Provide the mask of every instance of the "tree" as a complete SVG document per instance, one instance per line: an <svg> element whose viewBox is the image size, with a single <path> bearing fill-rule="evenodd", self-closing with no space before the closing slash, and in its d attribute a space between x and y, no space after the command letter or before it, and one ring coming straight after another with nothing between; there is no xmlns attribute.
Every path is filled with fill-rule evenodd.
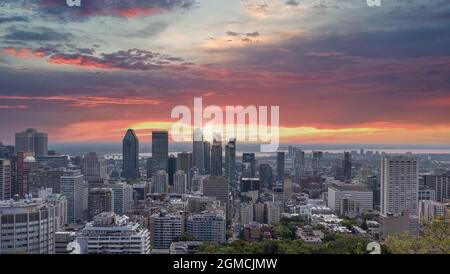
<svg viewBox="0 0 450 274"><path fill-rule="evenodd" d="M412 236L407 233L403 233L389 237L386 243L386 247L389 253L398 254L450 254L450 222L440 221L433 221L425 227L423 235L416 237Z"/></svg>
<svg viewBox="0 0 450 274"><path fill-rule="evenodd" d="M195 241L196 239L196 237L186 232L187 233L182 233L177 239L177 241Z"/></svg>

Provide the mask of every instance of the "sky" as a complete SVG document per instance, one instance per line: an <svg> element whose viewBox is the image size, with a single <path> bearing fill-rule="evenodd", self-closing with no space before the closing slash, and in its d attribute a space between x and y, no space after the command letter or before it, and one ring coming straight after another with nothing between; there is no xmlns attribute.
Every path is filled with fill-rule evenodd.
<svg viewBox="0 0 450 274"><path fill-rule="evenodd" d="M81 0L82 7L68 7L65 0L2 0L0 4L0 142L13 143L14 133L30 127L49 133L49 142L120 142L128 128L134 128L140 138L146 140L154 129L169 129L177 119L171 118L171 110L178 105L193 106L194 97L203 97L203 105L232 106L280 106L280 141L294 143L450 144L450 2L446 0L382 0L381 7L369 7L365 0L106 0Z"/></svg>

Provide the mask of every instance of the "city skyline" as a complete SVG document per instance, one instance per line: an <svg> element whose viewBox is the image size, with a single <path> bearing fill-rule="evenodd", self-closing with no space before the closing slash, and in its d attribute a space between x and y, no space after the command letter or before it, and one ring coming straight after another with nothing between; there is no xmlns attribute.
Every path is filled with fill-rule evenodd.
<svg viewBox="0 0 450 274"><path fill-rule="evenodd" d="M225 0L129 1L122 3L104 0L84 3L83 8L68 8L63 1L52 0L43 1L7 1L1 4L0 25L0 141L13 143L14 133L33 126L53 137L49 142L120 142L124 130L132 127L140 138L150 136L152 130L169 130L175 120L170 118L170 110L177 105L191 106L193 97L203 97L206 105L280 105L280 136L283 143L314 143L448 144L450 140L448 65L450 61L448 11L450 7L448 1L384 1L380 7L370 7L363 1L325 1ZM104 25L116 26L105 30Z"/></svg>

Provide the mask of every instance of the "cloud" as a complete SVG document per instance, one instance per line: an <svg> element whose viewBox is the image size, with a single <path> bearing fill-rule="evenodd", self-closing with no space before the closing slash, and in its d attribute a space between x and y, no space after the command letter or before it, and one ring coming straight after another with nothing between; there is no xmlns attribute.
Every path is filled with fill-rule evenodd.
<svg viewBox="0 0 450 274"><path fill-rule="evenodd" d="M287 5L293 6L297 6L300 4L296 1L294 0L290 0L284 3Z"/></svg>
<svg viewBox="0 0 450 274"><path fill-rule="evenodd" d="M15 41L34 42L38 42L61 41L67 41L73 38L73 35L68 33L61 33L54 30L50 28L44 27L36 28L32 30L19 30L15 27L10 27L7 34L2 37L6 40Z"/></svg>
<svg viewBox="0 0 450 274"><path fill-rule="evenodd" d="M0 17L0 24L9 23L25 22L29 22L30 21L28 17L22 16L10 16L8 17Z"/></svg>

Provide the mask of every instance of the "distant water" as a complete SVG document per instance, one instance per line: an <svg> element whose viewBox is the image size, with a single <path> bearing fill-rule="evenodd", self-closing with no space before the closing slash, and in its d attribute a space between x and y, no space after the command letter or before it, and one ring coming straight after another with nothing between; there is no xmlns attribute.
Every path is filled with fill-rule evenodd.
<svg viewBox="0 0 450 274"><path fill-rule="evenodd" d="M450 146L428 145L419 145L415 146L411 145L377 145L375 144L361 145L348 144L350 145L338 144L334 145L330 144L307 144L303 145L299 144L291 144L298 147L307 153L318 150L327 153L342 153L345 151L356 151L359 153L360 149L364 149L365 153L369 151L390 154L402 154L406 153L419 154L450 154ZM93 151L107 155L121 155L122 151L121 144L112 143L80 144L71 143L65 144L50 144L49 150L55 150L59 153L73 155L82 155ZM263 153L259 151L260 146L253 144L238 144L237 148L238 156L243 152L250 152L255 153L257 157L272 156L277 152L269 153ZM170 154L176 154L183 151L192 151L192 144L186 143L179 143L177 144L170 144L169 151ZM151 157L151 143L140 144L140 157ZM279 150L287 152L289 144L281 144Z"/></svg>

